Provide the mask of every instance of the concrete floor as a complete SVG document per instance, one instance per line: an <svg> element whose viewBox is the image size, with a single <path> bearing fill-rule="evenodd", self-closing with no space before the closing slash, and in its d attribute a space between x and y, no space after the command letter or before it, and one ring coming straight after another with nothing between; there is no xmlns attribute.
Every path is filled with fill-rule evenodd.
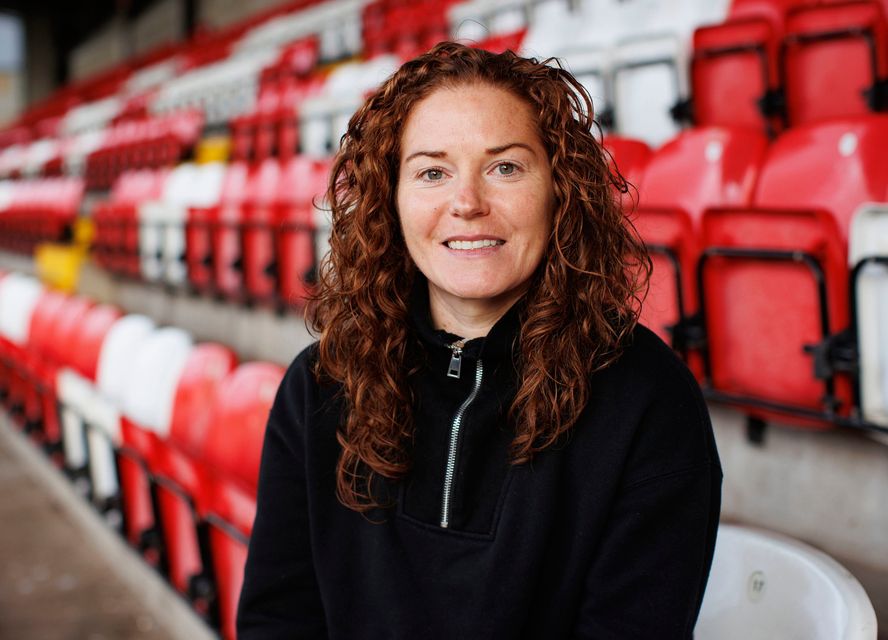
<svg viewBox="0 0 888 640"><path fill-rule="evenodd" d="M215 637L157 575L120 541L73 491L67 481L17 432L13 432L3 415L0 419L0 484L2 491L0 502L0 640L207 640Z"/></svg>

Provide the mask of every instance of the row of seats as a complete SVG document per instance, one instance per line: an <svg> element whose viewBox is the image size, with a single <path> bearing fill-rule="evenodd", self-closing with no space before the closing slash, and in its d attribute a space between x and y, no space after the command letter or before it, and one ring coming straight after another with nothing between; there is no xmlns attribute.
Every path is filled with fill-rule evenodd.
<svg viewBox="0 0 888 640"><path fill-rule="evenodd" d="M238 363L235 354L221 343L196 343L188 333L175 327L157 327L148 317L126 313L113 306L44 289L36 280L17 274L0 275L0 396L15 421L70 475L78 489L145 559L162 571L174 588L227 639L235 638L234 617L255 509L259 461L266 420L284 369L274 363L256 362Z"/></svg>
<svg viewBox="0 0 888 640"><path fill-rule="evenodd" d="M864 203L888 201L888 166L879 159L888 137L888 115L868 115L797 126L782 134L769 146L764 135L753 130L710 127L687 130L655 152L646 152L643 143L611 137L606 143L620 168L634 179L639 191L634 223L653 254L654 269L650 292L641 318L689 359L711 399L742 405L751 415L764 419L776 416L815 428L839 424L888 427L888 331L879 294L885 264L885 226L878 207L859 210Z"/></svg>
<svg viewBox="0 0 888 640"><path fill-rule="evenodd" d="M126 173L118 180L109 200L98 204L92 213L95 227L94 252L96 262L113 273L221 296L233 301L270 303L283 307L302 304L318 260L326 251L329 225L324 211L319 206L326 190L330 162L299 156L283 161L271 157L258 164L238 163L183 164L171 171Z"/></svg>
<svg viewBox="0 0 888 640"><path fill-rule="evenodd" d="M22 182L0 181L0 249L30 254L39 242L63 240L70 235L70 230L79 213L85 187L83 179L70 177L55 177Z"/></svg>

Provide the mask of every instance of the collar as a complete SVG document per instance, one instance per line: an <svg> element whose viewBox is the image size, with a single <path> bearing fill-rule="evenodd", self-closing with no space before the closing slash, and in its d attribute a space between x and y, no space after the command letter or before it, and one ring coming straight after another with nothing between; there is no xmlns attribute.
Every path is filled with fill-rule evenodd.
<svg viewBox="0 0 888 640"><path fill-rule="evenodd" d="M524 298L522 297L494 324L487 336L474 338L466 342L462 352L465 357L476 359L483 357L487 360L512 359L513 353L517 348L517 341L520 332L522 311L524 307ZM435 329L432 323L429 304L428 284L426 278L416 274L410 301L410 319L417 336L426 346L449 349L449 345L461 339L461 337L443 330Z"/></svg>

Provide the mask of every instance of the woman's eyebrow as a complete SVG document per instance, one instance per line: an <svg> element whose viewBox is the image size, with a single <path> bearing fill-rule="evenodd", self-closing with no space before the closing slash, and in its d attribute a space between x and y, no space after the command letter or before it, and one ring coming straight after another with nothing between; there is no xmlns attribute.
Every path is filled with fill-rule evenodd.
<svg viewBox="0 0 888 640"><path fill-rule="evenodd" d="M499 146L486 149L486 153L490 155L496 155L515 147L523 148L535 155L533 148L529 145L521 142L512 142Z"/></svg>
<svg viewBox="0 0 888 640"><path fill-rule="evenodd" d="M447 158L447 153L443 151L436 151L422 150L411 154L403 160L405 164L415 158L421 156L425 156L433 158Z"/></svg>

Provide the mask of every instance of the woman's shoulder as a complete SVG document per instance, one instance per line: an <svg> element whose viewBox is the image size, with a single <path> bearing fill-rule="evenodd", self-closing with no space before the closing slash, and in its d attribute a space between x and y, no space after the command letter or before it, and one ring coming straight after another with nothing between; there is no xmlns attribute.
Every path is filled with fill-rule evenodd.
<svg viewBox="0 0 888 640"><path fill-rule="evenodd" d="M608 437L624 440L634 461L630 475L636 477L655 476L683 469L719 463L708 409L698 383L684 362L651 330L639 324L628 339L619 358L609 367L597 374L592 389L596 409L614 417ZM619 435L612 430L618 426Z"/></svg>
<svg viewBox="0 0 888 640"><path fill-rule="evenodd" d="M650 394L654 396L669 392L681 392L699 395L699 387L692 373L676 352L651 330L639 322L624 342L619 357L603 372L622 383L631 383L638 393Z"/></svg>

